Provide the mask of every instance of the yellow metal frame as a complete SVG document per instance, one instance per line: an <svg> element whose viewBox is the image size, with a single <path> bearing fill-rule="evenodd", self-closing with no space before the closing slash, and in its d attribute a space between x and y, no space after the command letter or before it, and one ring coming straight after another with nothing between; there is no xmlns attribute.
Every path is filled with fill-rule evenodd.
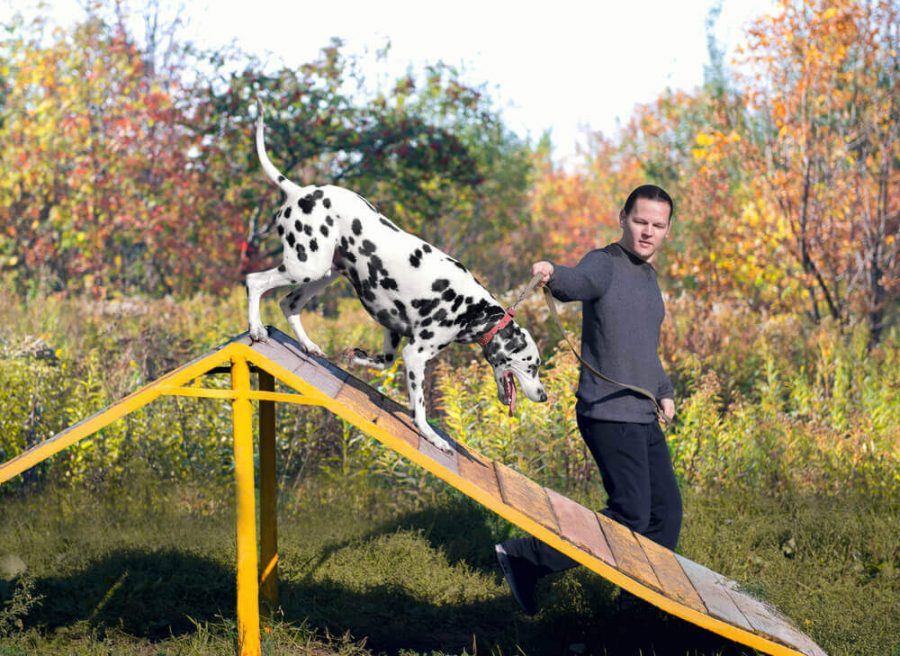
<svg viewBox="0 0 900 656"><path fill-rule="evenodd" d="M459 490L487 508L617 585L652 603L667 612L730 639L774 656L805 656L801 652L683 605L644 585L572 544L528 516L421 453L407 442L359 415L280 365L240 342L232 341L213 353L191 362L0 466L0 484L126 415L165 395L225 400L232 400L235 470L237 565L237 621L240 656L258 656L260 652L260 627L259 596L261 591L267 613L278 606L278 570L275 467L275 424L274 403L279 402L324 407ZM257 558L256 510L253 453L252 401L259 401L260 411L260 559ZM195 379L224 364L231 365L232 389L214 389L185 386ZM280 393L273 391L275 378L300 393ZM250 378L250 365L256 366L259 374L259 390L252 390Z"/></svg>

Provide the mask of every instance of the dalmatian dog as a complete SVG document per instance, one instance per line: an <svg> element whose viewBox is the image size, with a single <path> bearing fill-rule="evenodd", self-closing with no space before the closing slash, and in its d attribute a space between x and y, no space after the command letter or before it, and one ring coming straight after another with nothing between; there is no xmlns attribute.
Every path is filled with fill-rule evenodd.
<svg viewBox="0 0 900 656"><path fill-rule="evenodd" d="M349 280L366 310L384 328L383 353L371 356L361 349L354 349L353 363L382 370L393 362L402 339L407 339L402 349L410 405L416 427L427 440L446 453L453 448L427 423L424 390L426 364L451 343L480 343L484 356L493 368L500 401L510 406L515 394L513 376L529 399L538 403L548 399L539 378L540 354L534 341L460 262L415 236L400 229L360 195L336 186L300 186L286 179L271 162L265 150L263 108L258 101L256 147L263 171L282 190L282 202L273 218L283 245L283 261L278 267L247 275L250 339L263 342L268 336L260 316L260 299L266 291L281 287L294 287L279 303L300 344L308 353L324 357L324 353L308 336L299 318L302 308L340 275Z"/></svg>

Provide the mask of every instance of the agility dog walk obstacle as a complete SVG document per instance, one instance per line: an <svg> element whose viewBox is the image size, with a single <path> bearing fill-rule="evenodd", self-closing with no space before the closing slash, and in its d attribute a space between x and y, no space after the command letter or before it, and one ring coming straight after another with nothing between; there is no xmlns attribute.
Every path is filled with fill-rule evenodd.
<svg viewBox="0 0 900 656"><path fill-rule="evenodd" d="M534 482L514 470L456 443L453 455L444 454L419 435L406 409L326 360L305 354L297 342L270 326L268 342L253 343L246 333L181 367L114 404L0 465L0 484L124 416L165 395L232 400L237 514L237 623L240 655L260 654L259 593L271 608L277 607L277 542L275 512L275 436L274 403L281 402L324 407L524 530L617 585L673 615L765 653L789 656L825 656L825 652L774 608L740 591L738 584L647 539L620 524ZM257 554L252 402L260 402L260 558ZM206 374L227 371L230 366L232 389L201 388L191 382ZM298 393L275 393L274 379ZM258 390L251 387L251 366L258 372Z"/></svg>

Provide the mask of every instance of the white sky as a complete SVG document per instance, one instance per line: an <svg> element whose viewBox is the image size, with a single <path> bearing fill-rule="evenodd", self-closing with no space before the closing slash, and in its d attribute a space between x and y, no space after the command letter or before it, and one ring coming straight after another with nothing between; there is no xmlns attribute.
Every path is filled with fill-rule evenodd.
<svg viewBox="0 0 900 656"><path fill-rule="evenodd" d="M619 122L626 122L636 104L654 100L666 87L691 90L702 82L704 65L708 62L705 20L716 0L615 0L533 2L529 0L461 0L437 2L402 0L243 0L200 0L185 3L188 21L182 36L202 46L216 47L232 43L275 64L298 65L312 60L334 35L343 38L349 53L370 53L366 77L389 74L393 77L439 59L463 69L468 83L485 84L510 127L523 137L539 138L549 128L557 158L570 157L586 128L614 135ZM772 10L773 0L722 0L722 11L715 32L729 59L748 21ZM81 0L48 1L54 20L64 25L81 16ZM389 61L376 70L373 53L391 40ZM35 4L5 1L6 7Z"/></svg>

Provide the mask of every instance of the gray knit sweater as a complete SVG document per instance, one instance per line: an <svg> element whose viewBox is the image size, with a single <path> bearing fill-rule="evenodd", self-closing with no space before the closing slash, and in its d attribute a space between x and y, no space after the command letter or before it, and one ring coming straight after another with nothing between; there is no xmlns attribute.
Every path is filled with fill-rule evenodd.
<svg viewBox="0 0 900 656"><path fill-rule="evenodd" d="M603 248L588 252L575 267L556 265L548 285L554 297L563 302L582 301L582 331L581 348L584 359L603 374L615 380L644 388L656 394L658 399L673 398L673 386L664 371L658 356L658 341L665 310L655 271L651 265L614 243ZM650 423L656 419L654 404L646 397L604 381L582 366L578 384L576 412L592 418L617 422Z"/></svg>

